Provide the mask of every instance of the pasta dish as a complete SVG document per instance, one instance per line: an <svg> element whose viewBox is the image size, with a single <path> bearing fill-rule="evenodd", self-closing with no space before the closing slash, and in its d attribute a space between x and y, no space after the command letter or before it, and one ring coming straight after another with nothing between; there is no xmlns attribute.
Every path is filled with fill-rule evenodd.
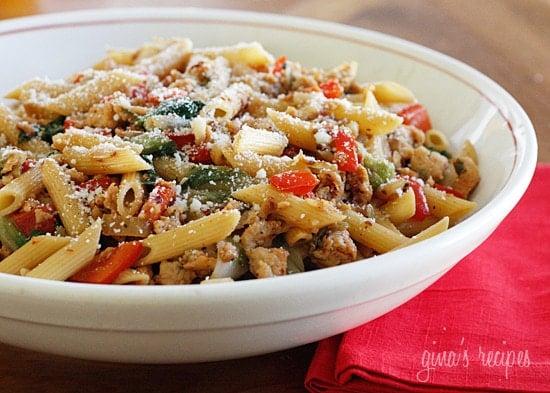
<svg viewBox="0 0 550 393"><path fill-rule="evenodd" d="M445 134L433 128L427 110L406 87L392 81L364 82L356 81L357 63L349 62L328 70L309 68L281 56L276 59L258 43L242 43L228 47L195 49L188 38L158 39L135 50L111 50L97 65L62 80L32 79L7 94L7 105L0 104L0 272L43 279L105 284L203 284L286 275L349 263L401 248L439 234L471 213L477 204L467 199L480 181L475 150L469 140L452 151Z"/></svg>

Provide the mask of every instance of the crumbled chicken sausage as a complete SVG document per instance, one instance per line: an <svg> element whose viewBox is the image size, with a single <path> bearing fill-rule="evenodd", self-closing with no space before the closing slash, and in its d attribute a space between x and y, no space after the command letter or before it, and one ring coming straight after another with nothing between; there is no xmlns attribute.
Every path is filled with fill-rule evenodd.
<svg viewBox="0 0 550 393"><path fill-rule="evenodd" d="M410 168L415 171L424 179L432 177L436 180L439 180L443 179L446 169L449 164L448 159L444 156L437 152L431 151L424 147L420 147L413 150L410 164Z"/></svg>
<svg viewBox="0 0 550 393"><path fill-rule="evenodd" d="M283 222L274 220L262 220L258 219L246 228L241 236L240 240L241 244L245 250L252 249L259 246L264 247L270 247L272 241L275 236L284 232L287 230L287 226Z"/></svg>
<svg viewBox="0 0 550 393"><path fill-rule="evenodd" d="M287 260L289 252L281 248L272 248L258 247L247 252L248 258L249 258L250 270L255 277L260 278L265 278L284 275L287 273Z"/></svg>
<svg viewBox="0 0 550 393"><path fill-rule="evenodd" d="M339 174L336 172L325 171L327 172L321 172L318 176L320 182L315 191L316 196L322 199L331 200L341 200L344 194L344 184Z"/></svg>
<svg viewBox="0 0 550 393"><path fill-rule="evenodd" d="M367 169L361 165L359 165L356 171L352 173L347 174L346 181L347 188L349 189L351 200L355 203L361 206L365 205L369 203L371 199L373 194L373 190L369 180Z"/></svg>
<svg viewBox="0 0 550 393"><path fill-rule="evenodd" d="M323 236L322 238L311 254L315 263L322 267L329 267L353 261L357 258L357 248L350 235L347 230L328 230Z"/></svg>

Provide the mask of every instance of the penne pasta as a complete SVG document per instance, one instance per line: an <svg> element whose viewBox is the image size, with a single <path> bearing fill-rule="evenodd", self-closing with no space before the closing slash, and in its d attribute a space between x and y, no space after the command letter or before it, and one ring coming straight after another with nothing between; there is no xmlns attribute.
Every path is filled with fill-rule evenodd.
<svg viewBox="0 0 550 393"><path fill-rule="evenodd" d="M99 71L96 77L75 88L48 101L44 104L44 108L48 111L62 115L69 115L75 112L84 112L88 110L95 104L99 102L104 97L112 94L117 91L123 91L130 87L143 81L143 77L127 71L119 70L104 72Z"/></svg>
<svg viewBox="0 0 550 393"><path fill-rule="evenodd" d="M149 284L151 280L148 274L138 271L134 269L126 269L120 273L113 283L114 284L122 285L126 284L147 285Z"/></svg>
<svg viewBox="0 0 550 393"><path fill-rule="evenodd" d="M132 216L139 212L144 200L144 191L139 173L135 172L123 174L117 196L117 212L124 217Z"/></svg>
<svg viewBox="0 0 550 393"><path fill-rule="evenodd" d="M440 152L449 151L450 146L449 142L447 138L443 133L435 129L431 129L425 132L425 141L424 143L427 147Z"/></svg>
<svg viewBox="0 0 550 393"><path fill-rule="evenodd" d="M348 209L345 214L349 232L352 238L358 242L380 253L385 253L404 243L407 239L405 236L378 223L371 219L369 219L354 211Z"/></svg>
<svg viewBox="0 0 550 393"><path fill-rule="evenodd" d="M262 184L258 184L242 189L233 193L234 197L250 204L255 204L262 205L264 202L273 203L275 207L274 214L282 219L290 225L310 232L314 232L323 227L343 221L344 217L333 204L325 200L308 198L304 199L291 194L278 191L270 185Z"/></svg>
<svg viewBox="0 0 550 393"><path fill-rule="evenodd" d="M93 258L98 248L101 231L101 220L96 220L93 224L86 229L78 238L71 241L65 246L50 256L36 267L25 276L30 277L54 280L63 281L69 278L89 263Z"/></svg>
<svg viewBox="0 0 550 393"><path fill-rule="evenodd" d="M399 249L417 243L421 241L426 240L443 232L447 230L449 226L449 217L444 217L432 225L416 235L408 239L404 242L396 247L395 249Z"/></svg>
<svg viewBox="0 0 550 393"><path fill-rule="evenodd" d="M71 238L54 236L37 236L30 239L27 243L0 262L0 272L10 274L19 275L22 269L26 269L31 270L50 256L69 243L70 239Z"/></svg>
<svg viewBox="0 0 550 393"><path fill-rule="evenodd" d="M306 150L315 151L317 146L317 143L315 139L315 129L312 123L291 116L283 112L279 112L269 108L267 108L267 114L277 129L286 134L290 143Z"/></svg>
<svg viewBox="0 0 550 393"><path fill-rule="evenodd" d="M264 155L260 155L251 151L248 151L237 153L231 148L226 148L222 150L225 158L232 167L240 169L252 176L256 176L260 170L265 171L265 176L269 177L282 172L293 170L305 169L314 160L310 160L302 154L300 154L293 158Z"/></svg>
<svg viewBox="0 0 550 393"><path fill-rule="evenodd" d="M107 174L123 174L148 170L152 168L140 155L130 148L120 148L108 143L104 143L88 149L81 147L68 147L63 150L63 158L71 166L88 175Z"/></svg>
<svg viewBox="0 0 550 393"><path fill-rule="evenodd" d="M171 70L175 69L180 70L184 69L191 55L192 43L189 39L183 39L175 42L153 56L147 57L138 62L133 69L137 72L144 72L156 75L160 78L163 78L169 74Z"/></svg>
<svg viewBox="0 0 550 393"><path fill-rule="evenodd" d="M460 198L450 194L440 191L428 186L425 186L424 190L430 211L430 213L436 217L441 218L448 216L454 223L473 211L478 206L475 202Z"/></svg>
<svg viewBox="0 0 550 393"><path fill-rule="evenodd" d="M6 139L9 144L16 145L19 141L19 136L20 132L17 128L17 119L14 113L6 106L0 103L0 134L5 136Z"/></svg>
<svg viewBox="0 0 550 393"><path fill-rule="evenodd" d="M468 140L456 155L444 134L432 128L428 111L409 89L393 81L365 82L357 79L357 63L351 60L331 69L310 68L279 54L276 60L256 41L231 46L195 49L189 38L159 38L134 49L112 49L93 68L72 74L64 80L33 79L7 93L13 104L0 106L0 272L48 279L126 285L210 284L242 279L272 277L353 262L412 244L442 232L474 210L477 204L457 196L469 197L480 181L476 151ZM438 122L446 118L440 114L433 117Z"/></svg>
<svg viewBox="0 0 550 393"><path fill-rule="evenodd" d="M49 98L53 98L65 93L74 88L74 85L61 81L55 81L40 79L37 78L24 83L20 86L6 94L5 98L18 100L24 102L32 99L37 96L44 96Z"/></svg>
<svg viewBox="0 0 550 393"><path fill-rule="evenodd" d="M288 230L285 234L285 239L288 245L292 246L300 242L301 241L308 241L312 239L313 238L313 234L300 228L293 227Z"/></svg>
<svg viewBox="0 0 550 393"><path fill-rule="evenodd" d="M336 119L354 121L358 124L360 132L369 135L384 135L393 131L402 123L403 119L395 114L382 110L375 110L368 107L363 107L355 106L342 100L330 100L327 109Z"/></svg>
<svg viewBox="0 0 550 393"><path fill-rule="evenodd" d="M412 217L415 213L415 198L413 190L410 187L406 192L402 193L398 198L391 201L382 206L382 211L388 216L392 223L397 224L403 222Z"/></svg>
<svg viewBox="0 0 550 393"><path fill-rule="evenodd" d="M228 60L232 64L243 64L253 68L259 68L266 67L273 63L274 60L271 54L266 51L260 43L256 42L249 43L241 43L233 46L214 48L208 48L197 52L209 56L222 56Z"/></svg>
<svg viewBox="0 0 550 393"><path fill-rule="evenodd" d="M237 153L253 152L262 155L281 156L288 143L288 139L284 135L274 132L262 129L255 129L248 126L244 125L239 132L235 135L233 143L233 150Z"/></svg>
<svg viewBox="0 0 550 393"><path fill-rule="evenodd" d="M51 159L46 159L42 165L41 172L44 184L51 198L54 205L58 212L64 227L69 235L75 236L81 233L89 224L89 216L81 201L75 197L75 189L68 177L55 160Z"/></svg>
<svg viewBox="0 0 550 393"><path fill-rule="evenodd" d="M40 166L36 166L12 181L4 187L0 189L0 216L4 216L14 212L20 208L26 199L40 191L44 186L42 180L42 176Z"/></svg>
<svg viewBox="0 0 550 393"><path fill-rule="evenodd" d="M200 248L215 244L230 235L236 227L239 222L240 214L238 210L225 210L201 218L190 222L180 227L150 236L143 241L144 246L149 247L149 253L137 263L141 266L180 256L187 250Z"/></svg>
<svg viewBox="0 0 550 393"><path fill-rule="evenodd" d="M221 94L210 101L203 109L203 113L222 120L230 120L238 114L245 107L252 92L252 89L247 85L243 83L235 83L224 90Z"/></svg>
<svg viewBox="0 0 550 393"><path fill-rule="evenodd" d="M374 95L376 98L377 102L387 105L398 103L411 103L415 101L414 94L410 90L403 86L395 82L391 81L381 81L375 83L373 91Z"/></svg>
<svg viewBox="0 0 550 393"><path fill-rule="evenodd" d="M130 148L138 154L142 152L143 148L141 145L127 141L125 141L117 137L108 137L97 133L89 132L83 129L69 128L63 133L56 134L52 138L52 146L59 151L63 151L66 147L79 146L89 148L105 143L111 144L118 147L125 148Z"/></svg>

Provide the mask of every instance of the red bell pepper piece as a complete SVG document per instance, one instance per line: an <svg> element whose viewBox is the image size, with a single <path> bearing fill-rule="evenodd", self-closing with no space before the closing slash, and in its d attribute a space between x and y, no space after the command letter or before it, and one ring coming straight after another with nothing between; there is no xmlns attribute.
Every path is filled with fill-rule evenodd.
<svg viewBox="0 0 550 393"><path fill-rule="evenodd" d="M287 61L287 56L283 56L285 55L278 57L274 65L272 72L275 75L280 75L284 69Z"/></svg>
<svg viewBox="0 0 550 393"><path fill-rule="evenodd" d="M13 213L9 217L10 220L24 236L28 237L35 231L43 233L53 233L55 230L56 220L52 208L46 205L41 205L30 211L21 211ZM37 220L37 214L39 214L39 220Z"/></svg>
<svg viewBox="0 0 550 393"><path fill-rule="evenodd" d="M463 198L464 200L465 196L463 194L458 191L454 190L453 188L436 183L434 183L433 186L435 188L446 193L451 194L459 198Z"/></svg>
<svg viewBox="0 0 550 393"><path fill-rule="evenodd" d="M271 185L280 191L293 193L298 196L302 196L308 194L315 188L319 181L309 170L295 170L293 171L287 171L270 177L269 182Z"/></svg>
<svg viewBox="0 0 550 393"><path fill-rule="evenodd" d="M416 127L424 131L429 131L432 127L431 122L427 111L425 107L419 103L415 103L405 107L400 111L398 113L399 116L403 117L403 124L407 125L411 125Z"/></svg>
<svg viewBox="0 0 550 393"><path fill-rule="evenodd" d="M105 190L113 183L117 183L117 179L107 176L98 176L80 184L80 187L86 189L90 191L93 191L100 187L104 190Z"/></svg>
<svg viewBox="0 0 550 393"><path fill-rule="evenodd" d="M21 173L25 173L26 172L35 166L36 161L32 159L26 159L23 163L21 167Z"/></svg>
<svg viewBox="0 0 550 393"><path fill-rule="evenodd" d="M183 134L169 133L165 134L173 141L175 142L177 146L180 150L185 146L194 144L195 140L195 137L193 133Z"/></svg>
<svg viewBox="0 0 550 393"><path fill-rule="evenodd" d="M408 178L408 183L413 191L415 198L415 207L416 207L414 216L412 217L414 220L421 221L428 217L430 213L426 197L421 184L417 181Z"/></svg>
<svg viewBox="0 0 550 393"><path fill-rule="evenodd" d="M346 172L355 172L358 167L357 145L355 139L350 135L341 130L337 130L336 132L332 132L332 146L335 151L335 160L339 170Z"/></svg>
<svg viewBox="0 0 550 393"><path fill-rule="evenodd" d="M108 249L97 256L85 267L70 278L70 280L84 283L111 284L118 276L121 272L133 266L140 257L144 247L141 242L126 242L113 249Z"/></svg>
<svg viewBox="0 0 550 393"><path fill-rule="evenodd" d="M151 221L155 221L158 220L175 198L176 193L172 184L165 181L160 181L155 186L149 195L148 199L142 206L139 216L147 219Z"/></svg>
<svg viewBox="0 0 550 393"><path fill-rule="evenodd" d="M320 83L319 86L321 89L323 93L326 98L340 98L344 91L343 87L339 83L338 79L333 78L331 79L330 79L325 82Z"/></svg>
<svg viewBox="0 0 550 393"><path fill-rule="evenodd" d="M193 146L188 153L190 161L194 163L205 164L211 164L212 162L209 149L207 148L206 144L202 144L197 146Z"/></svg>

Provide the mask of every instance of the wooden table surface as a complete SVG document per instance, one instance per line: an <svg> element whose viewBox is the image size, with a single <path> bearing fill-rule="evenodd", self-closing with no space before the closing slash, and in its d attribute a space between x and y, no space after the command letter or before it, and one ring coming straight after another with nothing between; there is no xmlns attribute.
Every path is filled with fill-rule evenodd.
<svg viewBox="0 0 550 393"><path fill-rule="evenodd" d="M427 46L455 57L475 67L505 87L523 105L534 124L539 138L539 161L550 161L550 22L550 0L457 0L453 1L437 0L372 0L368 1L350 0L330 1L314 0L281 0L277 1L211 0L194 1L160 0L155 1L93 0L0 0L0 19L35 14L88 8L139 5L176 6L196 6L243 9L311 17L339 22L392 34ZM315 348L313 344L290 350L248 359L201 364L160 366L126 365L90 362L40 354L0 344L0 390L8 392L92 392L97 391L117 393L149 391L168 392L302 392L304 376Z"/></svg>

